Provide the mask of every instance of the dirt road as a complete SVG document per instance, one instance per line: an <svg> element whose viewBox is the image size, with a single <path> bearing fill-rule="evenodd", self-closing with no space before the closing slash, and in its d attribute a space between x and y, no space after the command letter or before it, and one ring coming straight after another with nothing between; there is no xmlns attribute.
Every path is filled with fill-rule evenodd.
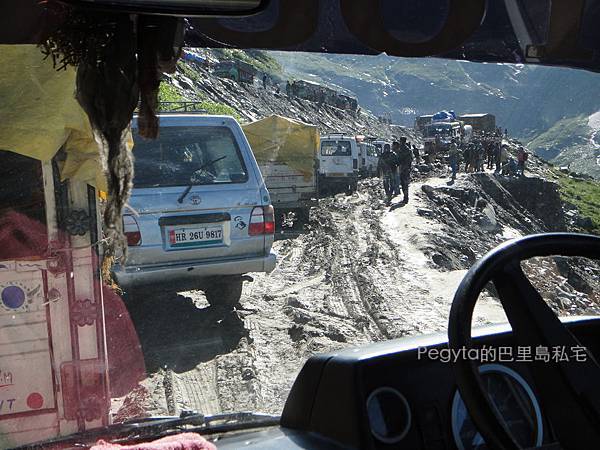
<svg viewBox="0 0 600 450"><path fill-rule="evenodd" d="M278 264L274 272L255 276L254 282L245 284L240 309L224 315L208 306L201 292L193 291L176 294L150 296L130 309L143 347L149 376L141 388L127 399L115 399L113 407L122 417L130 415L131 403L142 403L148 414L175 414L184 409L194 409L208 414L229 411L249 410L279 413L294 379L306 359L312 354L420 333L445 331L451 300L455 289L464 274L463 270L441 270L431 262L430 255L436 251L433 236L442 233L441 224L421 213L429 207L420 182L413 183L410 203L404 206L395 199L391 205L385 205L378 179L362 181L358 194L350 196L339 195L321 200L304 232L295 238L278 240L274 247L278 254ZM493 299L483 299L476 322L504 320L500 307ZM427 180L429 185L444 184L446 180L434 178Z"/></svg>

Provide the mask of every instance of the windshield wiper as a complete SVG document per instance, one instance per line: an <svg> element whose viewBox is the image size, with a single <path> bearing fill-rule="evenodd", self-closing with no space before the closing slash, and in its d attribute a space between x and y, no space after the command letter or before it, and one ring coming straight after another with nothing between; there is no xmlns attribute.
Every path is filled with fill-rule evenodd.
<svg viewBox="0 0 600 450"><path fill-rule="evenodd" d="M157 439L164 436L181 432L195 432L201 434L211 434L255 428L278 426L280 421L280 416L250 412L241 412L206 416L192 411L183 411L180 416L162 416L142 418L74 434L64 437L57 438L13 448L13 450L37 449L58 444L81 445L94 444L96 440L101 439L114 443L126 443L137 442L147 439Z"/></svg>
<svg viewBox="0 0 600 450"><path fill-rule="evenodd" d="M177 200L177 202L181 204L192 188L194 186L193 175L190 181L190 183L182 193ZM213 164L226 158L227 158L227 154L223 156L204 164L197 169L194 173L198 172Z"/></svg>

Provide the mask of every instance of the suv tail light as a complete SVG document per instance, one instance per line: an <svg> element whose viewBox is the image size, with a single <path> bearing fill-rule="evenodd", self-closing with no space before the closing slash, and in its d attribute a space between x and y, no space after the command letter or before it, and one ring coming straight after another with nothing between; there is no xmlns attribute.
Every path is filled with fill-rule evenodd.
<svg viewBox="0 0 600 450"><path fill-rule="evenodd" d="M138 224L133 215L124 215L123 217L124 233L127 240L128 246L139 246L141 243L141 233Z"/></svg>
<svg viewBox="0 0 600 450"><path fill-rule="evenodd" d="M267 206L262 206L256 207L252 210L249 227L249 235L251 236L271 234L274 234L275 230L274 209L271 205Z"/></svg>

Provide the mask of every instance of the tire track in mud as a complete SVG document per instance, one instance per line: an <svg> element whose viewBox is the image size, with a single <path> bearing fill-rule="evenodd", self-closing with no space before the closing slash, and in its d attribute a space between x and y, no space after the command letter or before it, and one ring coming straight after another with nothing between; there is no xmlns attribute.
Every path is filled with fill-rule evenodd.
<svg viewBox="0 0 600 450"><path fill-rule="evenodd" d="M426 304L427 287L419 287L420 281L382 221L388 210L384 205L377 180L365 180L357 194L322 199L304 233L295 238L278 241L273 245L278 254L278 265L271 274L255 274L253 283L245 283L240 307L226 323L219 320L209 322L214 330L208 335L230 343L229 333L233 333L239 341L232 346L222 345L206 358L199 358L183 370L177 369L173 376L173 391L169 397L169 408L193 408L205 413L251 410L280 413L294 378L305 360L313 354L334 351L345 347L361 345L423 331L420 325L410 324L416 315L427 315L427 311L438 306L434 303ZM182 322L191 325L197 319L183 319L189 314L201 314L203 318L194 328L206 324L206 310L193 312L189 303L181 312ZM201 293L194 291L182 294L199 305L203 302ZM197 335L206 335L210 329L206 329ZM159 304L165 308L164 299Z"/></svg>

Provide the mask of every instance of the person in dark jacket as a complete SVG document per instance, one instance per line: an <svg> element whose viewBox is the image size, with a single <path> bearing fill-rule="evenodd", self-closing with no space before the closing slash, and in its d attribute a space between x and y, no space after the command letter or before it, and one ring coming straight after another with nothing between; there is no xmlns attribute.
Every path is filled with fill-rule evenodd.
<svg viewBox="0 0 600 450"><path fill-rule="evenodd" d="M414 144L413 143L412 150L415 162L418 164L420 164L420 155L419 148Z"/></svg>
<svg viewBox="0 0 600 450"><path fill-rule="evenodd" d="M395 149L393 149L397 157L399 179L399 183L402 189L403 197L403 203L408 203L409 197L409 191L410 175L412 167L413 158L413 154L410 147L406 141L406 137L401 137L400 142L394 142Z"/></svg>
<svg viewBox="0 0 600 450"><path fill-rule="evenodd" d="M396 155L392 152L389 144L385 144L383 151L379 158L377 170L379 176L382 180L388 203L390 201L394 193L394 174L397 169Z"/></svg>

